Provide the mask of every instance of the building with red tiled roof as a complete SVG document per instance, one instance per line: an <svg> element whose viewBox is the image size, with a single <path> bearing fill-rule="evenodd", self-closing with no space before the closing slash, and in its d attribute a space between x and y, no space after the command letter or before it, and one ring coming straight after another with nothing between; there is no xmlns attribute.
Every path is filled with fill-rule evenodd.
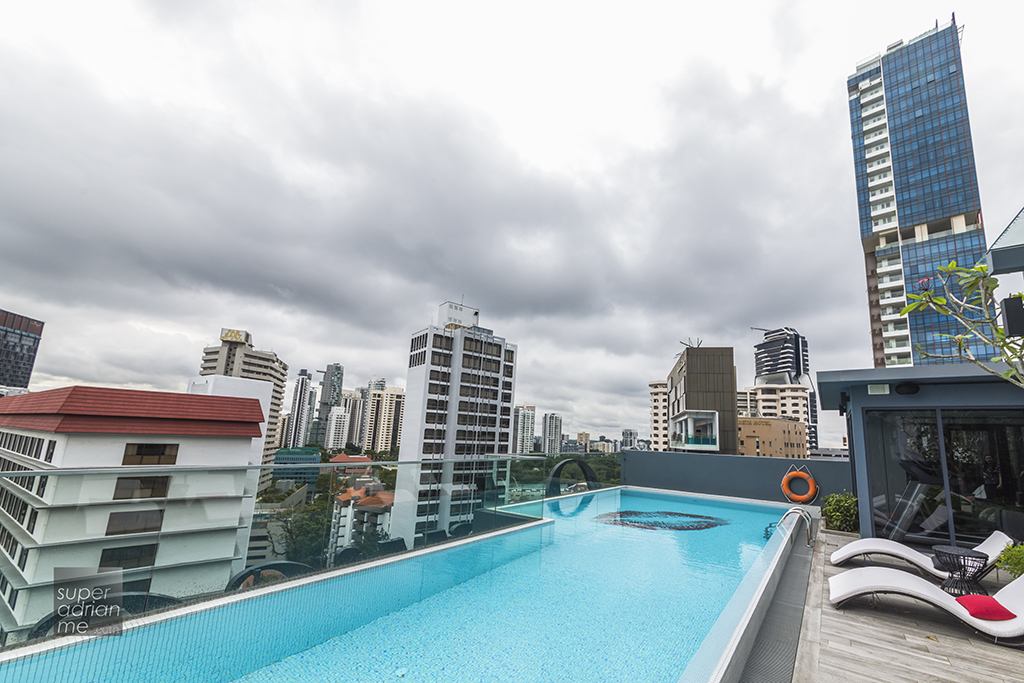
<svg viewBox="0 0 1024 683"><path fill-rule="evenodd" d="M125 589L183 597L223 590L232 574L243 569L255 496L271 387L263 382L217 376L216 382L192 389L209 395L77 386L0 398L0 471L27 473L23 476L0 479L0 561L2 593L0 597L0 626L11 643L23 639L38 620L54 611L54 567L122 568Z"/></svg>
<svg viewBox="0 0 1024 683"><path fill-rule="evenodd" d="M371 464L372 462L371 458L367 456L355 455L350 455L342 453L331 458L329 462L339 464Z"/></svg>

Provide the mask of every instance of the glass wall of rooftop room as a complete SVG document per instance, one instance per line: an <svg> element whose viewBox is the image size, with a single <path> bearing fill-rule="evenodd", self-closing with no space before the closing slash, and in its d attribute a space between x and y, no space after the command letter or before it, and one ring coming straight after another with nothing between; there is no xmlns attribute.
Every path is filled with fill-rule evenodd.
<svg viewBox="0 0 1024 683"><path fill-rule="evenodd" d="M1024 532L1024 416L1021 410L943 409L937 410L869 410L865 412L865 433L868 454L874 533L876 537L927 546L952 543L970 547L982 541L996 528L1016 538Z"/></svg>
<svg viewBox="0 0 1024 683"><path fill-rule="evenodd" d="M421 500L424 491L396 491L397 469L428 463L350 462L274 465L271 470L282 474L308 469L317 482L309 499L288 480L259 498L250 522L241 511L263 466L206 468L159 465L121 467L115 473L108 470L33 469L7 447L0 460L0 638L10 647L45 635L53 607L53 567L121 568L126 592L139 593L125 610L145 610L210 599L229 592L327 570L499 528L527 523L536 519L520 507L514 512L502 511L503 506L543 500L548 469L544 457L503 456L471 463L489 468L488 472L475 471L435 497ZM459 506L458 524L409 539L390 539L389 522L396 515L417 514L419 506L440 503ZM88 503L80 503L82 490L102 491L110 495L91 495ZM559 491L577 482L571 472ZM120 524L112 531L111 518Z"/></svg>

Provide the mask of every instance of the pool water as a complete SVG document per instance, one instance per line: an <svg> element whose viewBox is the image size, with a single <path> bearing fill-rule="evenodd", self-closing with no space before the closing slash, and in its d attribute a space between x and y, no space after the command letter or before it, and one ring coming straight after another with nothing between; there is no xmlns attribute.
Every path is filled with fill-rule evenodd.
<svg viewBox="0 0 1024 683"><path fill-rule="evenodd" d="M677 681L765 545L764 528L781 517L778 507L618 489L547 501L544 516L555 520L552 544L236 680L246 683L403 680L410 681ZM367 593L365 601L378 599Z"/></svg>

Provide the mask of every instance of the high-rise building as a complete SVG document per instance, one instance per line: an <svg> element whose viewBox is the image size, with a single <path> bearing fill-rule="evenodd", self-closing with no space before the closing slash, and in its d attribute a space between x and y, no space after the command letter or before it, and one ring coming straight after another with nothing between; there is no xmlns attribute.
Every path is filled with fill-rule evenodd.
<svg viewBox="0 0 1024 683"><path fill-rule="evenodd" d="M383 391L386 387L386 378L375 376L368 382L367 388L359 388L360 395L363 401L362 406L362 415L358 423L358 438L356 442L361 445L366 443L367 437L366 429L370 422L369 417L370 404L369 399L371 392L377 390Z"/></svg>
<svg viewBox="0 0 1024 683"><path fill-rule="evenodd" d="M746 415L770 418L778 416L789 417L797 413L806 425L806 441L810 448L818 448L817 400L809 368L809 356L806 338L792 328L785 327L773 330L765 330L762 342L755 346L755 390L748 400L755 405L747 405ZM773 389L761 388L761 385L772 385ZM745 396L738 399L740 405L744 403ZM774 401L779 405L769 406ZM773 415L770 407L776 409Z"/></svg>
<svg viewBox="0 0 1024 683"><path fill-rule="evenodd" d="M657 380L649 383L650 393L650 414L651 450L664 452L669 450L668 403L668 383L664 380Z"/></svg>
<svg viewBox="0 0 1024 683"><path fill-rule="evenodd" d="M517 346L494 334L492 330L479 327L479 310L447 301L440 308L436 324L414 333L411 338L407 386L406 435L399 452L399 462L437 461L399 467L395 509L392 513L392 537L419 538L430 531L447 531L474 518L474 510L482 506L492 507L505 501L508 478L508 461L487 460L497 454L510 454L513 446L512 414L516 378Z"/></svg>
<svg viewBox="0 0 1024 683"><path fill-rule="evenodd" d="M561 452L562 448L562 420L561 416L555 413L546 413L542 419L542 436L543 452L547 454L557 454Z"/></svg>
<svg viewBox="0 0 1024 683"><path fill-rule="evenodd" d="M687 346L682 352L667 379L669 425L670 431L669 450L692 450L735 454L737 447L737 421L736 374L732 348Z"/></svg>
<svg viewBox="0 0 1024 683"><path fill-rule="evenodd" d="M252 336L248 331L223 328L220 336L221 346L205 347L199 376L219 375L270 382L273 386L263 451L263 464L273 464L274 455L283 436L279 431L288 367L274 352L254 350ZM260 476L259 491L272 486L272 470L266 470Z"/></svg>
<svg viewBox="0 0 1024 683"><path fill-rule="evenodd" d="M929 353L956 355L955 342L944 336L960 333L956 321L927 310L900 316L908 294L935 284L936 268L952 261L971 267L983 258L986 247L961 60L958 26L955 21L924 33L905 44L901 39L859 65L847 81L862 245L865 257L874 361L875 367L952 362L957 359L923 358L917 348ZM993 357L992 349L971 341L973 354L980 359Z"/></svg>
<svg viewBox="0 0 1024 683"><path fill-rule="evenodd" d="M305 369L301 369L296 378L293 394L293 398L286 441L284 447L289 449L302 447L306 445L315 394L315 390L312 385L312 375Z"/></svg>
<svg viewBox="0 0 1024 683"><path fill-rule="evenodd" d="M638 442L638 430L634 429L622 429L622 437L620 445L620 450L633 450L637 448Z"/></svg>
<svg viewBox="0 0 1024 683"><path fill-rule="evenodd" d="M590 434L587 432L578 432L577 437L577 443L579 444L581 453L590 453L590 443L591 445Z"/></svg>
<svg viewBox="0 0 1024 683"><path fill-rule="evenodd" d="M514 412L513 433L514 444L513 451L517 453L532 453L536 427L535 423L536 415L536 406L528 403L515 406Z"/></svg>
<svg viewBox="0 0 1024 683"><path fill-rule="evenodd" d="M342 390L342 401L340 406L349 417L348 430L345 446L351 443L358 446L364 442L361 436L364 414L365 396L368 392L364 389Z"/></svg>
<svg viewBox="0 0 1024 683"><path fill-rule="evenodd" d="M405 402L405 390L397 387L385 387L381 389L371 389L366 400L366 411L365 439L362 445L364 452L368 450L387 453L401 445L402 424Z"/></svg>
<svg viewBox="0 0 1024 683"><path fill-rule="evenodd" d="M27 388L30 380L43 329L43 322L0 309L0 387Z"/></svg>
<svg viewBox="0 0 1024 683"><path fill-rule="evenodd" d="M315 371L324 375L320 383L320 395L317 413L310 430L310 442L325 445L327 425L332 409L341 405L342 389L344 374L344 367L338 363L328 364L327 369Z"/></svg>
<svg viewBox="0 0 1024 683"><path fill-rule="evenodd" d="M332 408L327 419L327 426L325 436L322 445L325 449L332 450L337 450L344 449L347 444L350 425L350 416L343 406L337 406Z"/></svg>

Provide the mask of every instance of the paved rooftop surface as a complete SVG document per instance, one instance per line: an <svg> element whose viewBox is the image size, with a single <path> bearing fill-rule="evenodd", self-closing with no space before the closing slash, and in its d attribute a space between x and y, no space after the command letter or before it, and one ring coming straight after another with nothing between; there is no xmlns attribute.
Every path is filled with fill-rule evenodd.
<svg viewBox="0 0 1024 683"><path fill-rule="evenodd" d="M853 560L841 568L830 565L828 558L836 549L856 539L857 535L821 530L818 535L812 563L793 683L903 681L915 683L922 681L954 681L961 683L1024 682L1024 651L994 644L943 611L930 605L904 596L890 595L857 598L849 602L840 610L833 607L828 600L827 578L860 564ZM1010 575L996 570L981 583L992 593L1011 579ZM914 571L909 565L893 559L887 565ZM879 555L875 564L887 563Z"/></svg>

